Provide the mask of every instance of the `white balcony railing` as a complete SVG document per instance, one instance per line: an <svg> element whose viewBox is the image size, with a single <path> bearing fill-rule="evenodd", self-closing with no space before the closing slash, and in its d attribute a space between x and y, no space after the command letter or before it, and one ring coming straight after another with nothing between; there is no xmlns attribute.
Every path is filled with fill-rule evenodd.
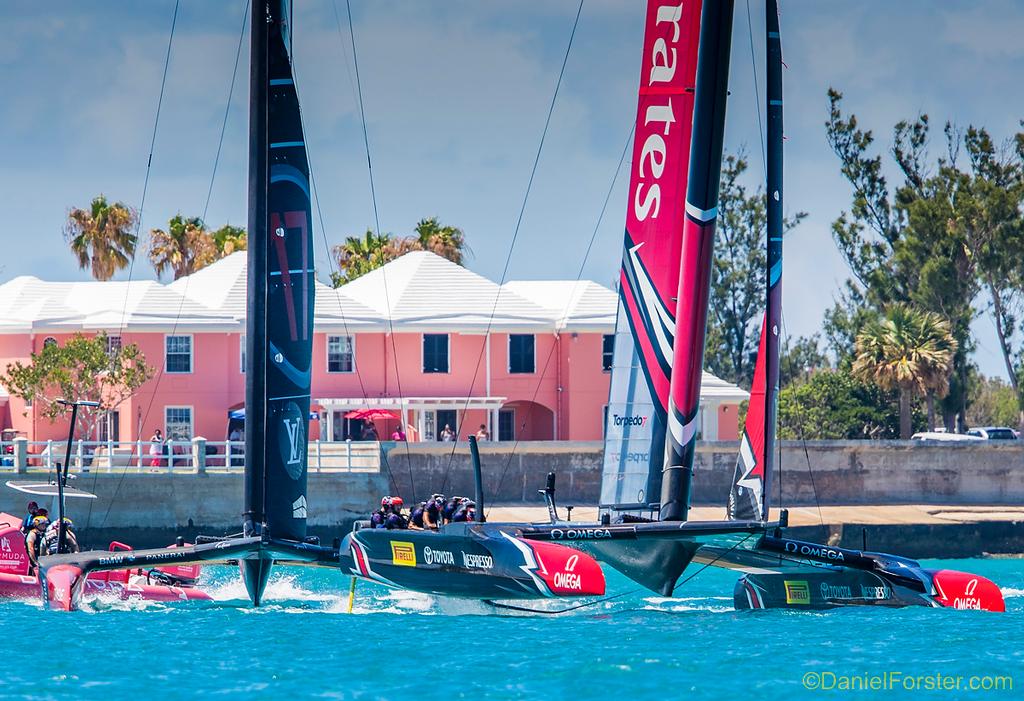
<svg viewBox="0 0 1024 701"><path fill-rule="evenodd" d="M93 441L77 440L72 443L70 473L109 472L176 473L242 472L245 464L245 444L239 441L211 441L198 437L190 440L167 440L162 446L155 446L149 441ZM372 441L330 442L317 440L308 444L308 468L310 472L379 471L381 466L380 443ZM0 472L49 472L65 460L67 441L29 441L23 437L9 441L0 441Z"/></svg>

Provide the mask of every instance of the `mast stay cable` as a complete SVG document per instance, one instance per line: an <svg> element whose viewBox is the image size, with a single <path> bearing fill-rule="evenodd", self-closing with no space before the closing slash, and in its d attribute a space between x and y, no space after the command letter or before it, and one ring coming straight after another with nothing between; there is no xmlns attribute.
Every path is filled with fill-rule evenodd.
<svg viewBox="0 0 1024 701"><path fill-rule="evenodd" d="M559 73L552 96L524 195L505 260L501 278L497 287L492 307L484 334L485 339L489 336L500 300L502 290L507 277L511 261L542 152L574 39L585 0L580 0ZM477 359L463 411L463 417L468 410L469 404L480 370L484 354L488 348L488 344L483 343ZM452 445L441 486L439 491L443 492L448 479L457 444L457 439Z"/></svg>

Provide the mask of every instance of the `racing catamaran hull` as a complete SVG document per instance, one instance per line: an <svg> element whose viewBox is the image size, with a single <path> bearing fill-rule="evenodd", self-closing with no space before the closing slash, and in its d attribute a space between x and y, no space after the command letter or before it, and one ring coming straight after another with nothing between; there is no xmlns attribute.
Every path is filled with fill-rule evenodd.
<svg viewBox="0 0 1024 701"><path fill-rule="evenodd" d="M598 563L587 554L563 545L547 542L532 542L521 538L516 527L482 524L448 524L437 532L414 530L359 529L346 536L341 549L340 559L353 575L388 586L430 594L475 599L532 599L558 597L600 596L605 593L605 579Z"/></svg>

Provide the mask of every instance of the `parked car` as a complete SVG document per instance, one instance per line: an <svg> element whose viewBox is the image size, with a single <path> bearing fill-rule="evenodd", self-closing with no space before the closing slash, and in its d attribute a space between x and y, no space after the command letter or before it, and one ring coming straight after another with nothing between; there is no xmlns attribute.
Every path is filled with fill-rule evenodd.
<svg viewBox="0 0 1024 701"><path fill-rule="evenodd" d="M927 432L919 432L912 435L911 440L946 442L978 442L986 439L974 435L960 434L942 431L931 431Z"/></svg>
<svg viewBox="0 0 1024 701"><path fill-rule="evenodd" d="M1017 440L1018 436L1013 429L1006 427L979 427L968 430L967 435L975 436L987 440Z"/></svg>

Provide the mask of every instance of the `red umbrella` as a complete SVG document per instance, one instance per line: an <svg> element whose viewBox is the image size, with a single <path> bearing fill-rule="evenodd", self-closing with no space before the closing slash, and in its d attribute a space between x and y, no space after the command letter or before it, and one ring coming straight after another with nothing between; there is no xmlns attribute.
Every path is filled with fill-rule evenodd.
<svg viewBox="0 0 1024 701"><path fill-rule="evenodd" d="M343 418L350 419L358 419L366 421L372 421L386 419L395 420L399 418L397 414L389 410L379 409L363 409L359 410L354 410L345 414Z"/></svg>

